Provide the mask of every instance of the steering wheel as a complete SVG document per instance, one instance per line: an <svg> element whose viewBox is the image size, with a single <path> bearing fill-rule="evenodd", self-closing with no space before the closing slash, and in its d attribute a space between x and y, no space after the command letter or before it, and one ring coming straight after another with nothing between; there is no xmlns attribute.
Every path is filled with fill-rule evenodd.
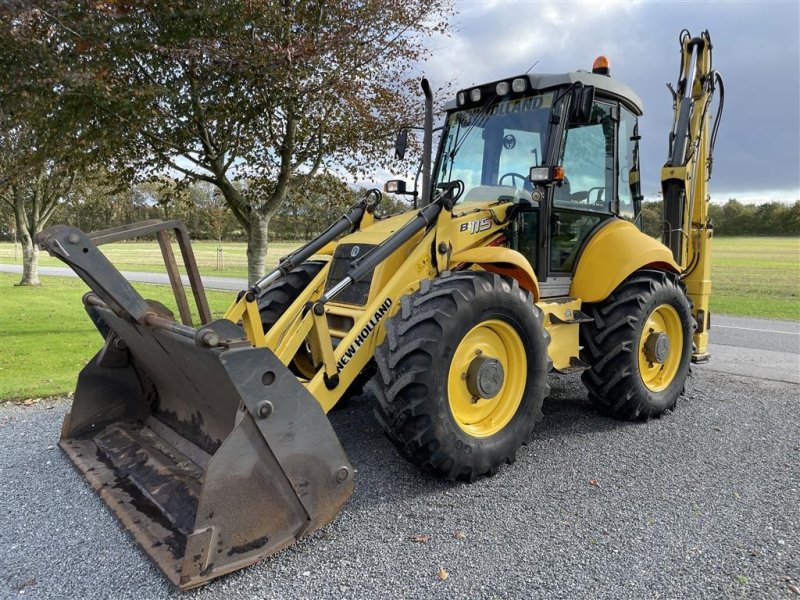
<svg viewBox="0 0 800 600"><path fill-rule="evenodd" d="M527 177L521 174L514 172L507 172L500 177L498 184L503 186L503 180L508 177L512 178L511 179L511 187L516 187L515 183L516 179L520 179L522 182L522 189L528 191L532 191L533 188L529 181Z"/></svg>

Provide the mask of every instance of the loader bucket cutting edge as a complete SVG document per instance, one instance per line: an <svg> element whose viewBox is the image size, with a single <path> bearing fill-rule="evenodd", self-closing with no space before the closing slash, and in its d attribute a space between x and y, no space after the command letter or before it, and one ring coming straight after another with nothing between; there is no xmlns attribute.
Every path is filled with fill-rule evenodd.
<svg viewBox="0 0 800 600"><path fill-rule="evenodd" d="M131 323L106 307L94 305L90 308L112 331L103 348L81 372L71 412L65 417L60 446L140 546L172 583L182 589L193 588L223 574L251 565L331 521L353 491L353 472L341 445L319 404L269 349L234 344L226 348L202 348L190 339L164 329ZM205 326L224 340L243 338L242 329L222 319Z"/></svg>

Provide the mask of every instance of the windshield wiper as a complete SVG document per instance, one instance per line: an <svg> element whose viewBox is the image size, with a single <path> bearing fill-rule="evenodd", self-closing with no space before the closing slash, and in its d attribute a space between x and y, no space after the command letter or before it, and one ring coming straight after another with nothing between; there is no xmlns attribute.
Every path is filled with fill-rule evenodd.
<svg viewBox="0 0 800 600"><path fill-rule="evenodd" d="M481 129L489 119L488 111L491 105L497 97L497 93L493 93L478 113L473 119L466 131L464 132L464 136L459 143L457 136L454 142L455 147L451 152L451 165L456 155L468 137L473 128L477 125L478 121L482 119L480 125ZM459 124L459 129L456 130L456 135L460 129L460 121Z"/></svg>

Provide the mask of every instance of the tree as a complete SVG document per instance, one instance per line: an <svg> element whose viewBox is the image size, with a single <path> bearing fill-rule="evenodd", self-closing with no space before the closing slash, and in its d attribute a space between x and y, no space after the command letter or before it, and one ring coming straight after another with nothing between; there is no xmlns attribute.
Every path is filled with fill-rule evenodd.
<svg viewBox="0 0 800 600"><path fill-rule="evenodd" d="M23 253L23 272L20 285L38 285L38 248L34 239L66 199L79 175L98 160L97 148L86 135L89 127L65 116L72 114L70 99L63 94L64 90L51 75L56 72L54 28L52 23L42 21L26 2L11 0L0 5L0 196L13 213L17 239L21 242Z"/></svg>
<svg viewBox="0 0 800 600"><path fill-rule="evenodd" d="M341 179L330 173L325 172L304 180L302 185L294 186L288 193L287 201L276 214L276 226L282 239L297 241L311 239L318 235L346 211L356 200L356 193L345 184Z"/></svg>
<svg viewBox="0 0 800 600"><path fill-rule="evenodd" d="M54 214L53 220L76 226L87 232L154 218L163 218L163 212L146 190L120 184L111 173L101 167L85 170L76 181L71 192L59 206Z"/></svg>
<svg viewBox="0 0 800 600"><path fill-rule="evenodd" d="M378 165L392 131L417 119L419 107L409 72L427 54L423 39L446 30L445 16L451 0L284 0L278 3L235 0L153 2L142 0L109 0L105 2L35 0L11 5L13 14L9 86L23 77L25 87L38 94L54 88L59 91L63 118L79 122L84 136L107 154L110 168L138 180L168 171L182 174L185 182L204 181L217 187L248 237L248 278L251 283L263 273L269 222L291 188L334 162L357 174ZM47 58L31 70L28 52L32 46L34 55Z"/></svg>
<svg viewBox="0 0 800 600"><path fill-rule="evenodd" d="M217 240L218 246L234 227L233 218L230 212L226 210L225 203L217 187L205 182L201 182L190 186L190 197L195 211L201 214L203 237L209 237ZM199 226L191 230L198 232Z"/></svg>
<svg viewBox="0 0 800 600"><path fill-rule="evenodd" d="M72 189L78 171L69 161L59 157L44 159L36 157L36 136L25 123L14 123L8 118L2 118L0 129L0 197L13 213L16 235L22 247L23 271L19 285L39 285L38 268L39 247L35 242L35 235L42 231L58 206Z"/></svg>
<svg viewBox="0 0 800 600"><path fill-rule="evenodd" d="M643 202L641 208L641 214L642 230L647 234L659 240L662 238L664 228L663 207L663 200L651 201Z"/></svg>

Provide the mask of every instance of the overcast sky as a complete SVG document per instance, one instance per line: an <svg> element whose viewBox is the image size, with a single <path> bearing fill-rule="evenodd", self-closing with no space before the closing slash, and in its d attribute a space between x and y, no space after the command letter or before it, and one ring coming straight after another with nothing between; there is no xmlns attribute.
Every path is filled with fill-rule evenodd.
<svg viewBox="0 0 800 600"><path fill-rule="evenodd" d="M708 28L714 45L714 68L724 76L726 92L724 113L715 156L710 192L717 203L732 197L747 202L772 200L792 201L800 199L800 0L773 2L640 1L636 2L475 1L456 1L457 14L452 20L453 36L433 42L434 56L423 67L433 86L454 79L458 88L523 73L537 60L535 71L553 73L591 68L595 56L603 54L610 59L612 76L632 86L643 99L645 115L640 121L643 192L652 197L659 188L660 169L665 159L672 116L672 102L665 83L676 83L679 65L678 33L686 27L694 36Z"/></svg>

